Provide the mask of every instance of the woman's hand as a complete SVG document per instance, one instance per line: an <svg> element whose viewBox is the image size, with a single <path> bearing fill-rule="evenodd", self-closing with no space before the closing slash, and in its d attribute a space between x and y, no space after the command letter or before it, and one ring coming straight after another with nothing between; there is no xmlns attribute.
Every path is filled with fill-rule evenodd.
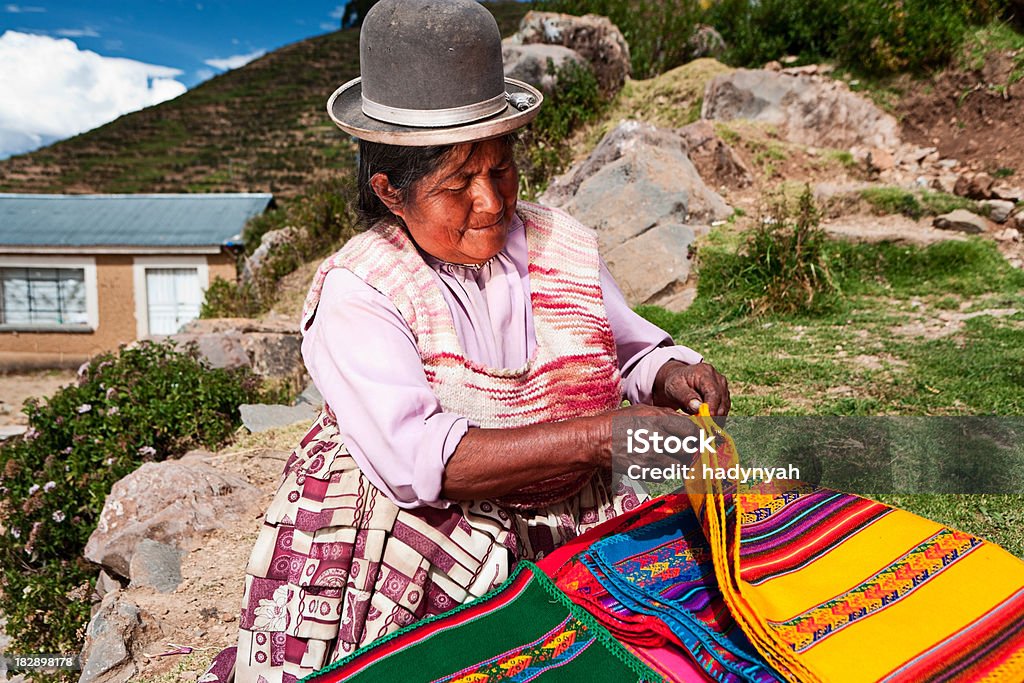
<svg viewBox="0 0 1024 683"><path fill-rule="evenodd" d="M706 362L690 365L674 360L667 362L659 369L654 383L653 398L654 405L680 409L690 414L697 414L701 403L707 403L713 416L727 416L731 406L730 395L726 378Z"/></svg>

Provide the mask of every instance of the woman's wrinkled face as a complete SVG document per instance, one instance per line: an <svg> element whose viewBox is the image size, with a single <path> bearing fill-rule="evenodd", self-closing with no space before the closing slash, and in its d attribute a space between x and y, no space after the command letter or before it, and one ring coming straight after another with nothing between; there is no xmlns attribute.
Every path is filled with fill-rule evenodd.
<svg viewBox="0 0 1024 683"><path fill-rule="evenodd" d="M511 145L499 138L471 144L458 145L438 169L422 178L411 187L401 203L389 206L393 213L402 218L412 238L420 248L436 258L453 263L468 264L481 264L494 256L504 247L515 211L518 192L518 174Z"/></svg>

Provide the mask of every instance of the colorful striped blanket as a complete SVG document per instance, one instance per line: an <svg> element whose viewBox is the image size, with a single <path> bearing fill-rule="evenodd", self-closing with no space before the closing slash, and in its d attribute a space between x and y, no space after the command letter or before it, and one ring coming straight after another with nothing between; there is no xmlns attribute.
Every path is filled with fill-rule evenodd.
<svg viewBox="0 0 1024 683"><path fill-rule="evenodd" d="M773 491L732 491L727 481L710 480L688 483L691 504L706 533L717 587L733 618L766 661L786 679L796 681L1024 681L1024 563L1001 548L970 535L857 496L804 485ZM702 463L719 468L739 463L735 447L706 414L695 418L699 425L724 437L716 451L701 453Z"/></svg>

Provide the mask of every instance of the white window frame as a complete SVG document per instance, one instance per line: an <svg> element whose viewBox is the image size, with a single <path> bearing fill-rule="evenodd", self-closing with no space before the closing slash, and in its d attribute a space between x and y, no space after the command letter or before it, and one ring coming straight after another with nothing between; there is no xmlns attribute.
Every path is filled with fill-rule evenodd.
<svg viewBox="0 0 1024 683"><path fill-rule="evenodd" d="M0 332L14 331L71 333L94 332L99 328L99 316L96 257L80 256L0 255L0 268L51 268L80 269L84 271L84 282L86 298L87 324L0 324Z"/></svg>
<svg viewBox="0 0 1024 683"><path fill-rule="evenodd" d="M146 277L147 269L196 268L201 294L204 295L209 286L209 268L206 256L190 256L136 256L133 260L133 282L135 305L135 312L137 327L137 339L143 339L149 336L149 310Z"/></svg>

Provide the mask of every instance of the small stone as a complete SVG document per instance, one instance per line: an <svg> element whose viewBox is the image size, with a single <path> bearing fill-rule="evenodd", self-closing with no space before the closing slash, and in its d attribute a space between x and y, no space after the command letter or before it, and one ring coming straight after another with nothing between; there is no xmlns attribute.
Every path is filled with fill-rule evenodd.
<svg viewBox="0 0 1024 683"><path fill-rule="evenodd" d="M994 199L1004 200L1016 203L1024 201L1024 187L1020 186L1012 186L1005 183L995 183L991 189L992 195Z"/></svg>
<svg viewBox="0 0 1024 683"><path fill-rule="evenodd" d="M887 150L876 148L869 151L867 161L869 169L874 172L880 173L894 169L895 161L892 153Z"/></svg>
<svg viewBox="0 0 1024 683"><path fill-rule="evenodd" d="M977 200L992 198L992 188L994 183L994 179L986 173L977 173L972 175L964 175L958 180L954 189L955 194Z"/></svg>
<svg viewBox="0 0 1024 683"><path fill-rule="evenodd" d="M233 623L236 619L236 615L232 613L224 613L220 615L221 621L225 623Z"/></svg>
<svg viewBox="0 0 1024 683"><path fill-rule="evenodd" d="M299 422L311 423L316 417L319 410L308 403L304 402L294 406L258 404L244 404L238 407L243 425L252 433L257 433L280 427L289 426Z"/></svg>
<svg viewBox="0 0 1024 683"><path fill-rule="evenodd" d="M953 194L959 177L955 174L947 173L943 173L932 180L931 187L936 190L944 192L948 194Z"/></svg>
<svg viewBox="0 0 1024 683"><path fill-rule="evenodd" d="M1008 242L1021 241L1021 234L1017 229L1008 227L995 234L995 240L1002 242Z"/></svg>
<svg viewBox="0 0 1024 683"><path fill-rule="evenodd" d="M959 209L949 213L936 217L933 222L934 227L945 230L952 230L972 234L977 234L985 232L988 226L987 222L984 218L964 209Z"/></svg>
<svg viewBox="0 0 1024 683"><path fill-rule="evenodd" d="M1015 206L1014 202L996 199L982 202L980 206L987 207L989 214L989 218L995 222L1001 224L1006 222Z"/></svg>

